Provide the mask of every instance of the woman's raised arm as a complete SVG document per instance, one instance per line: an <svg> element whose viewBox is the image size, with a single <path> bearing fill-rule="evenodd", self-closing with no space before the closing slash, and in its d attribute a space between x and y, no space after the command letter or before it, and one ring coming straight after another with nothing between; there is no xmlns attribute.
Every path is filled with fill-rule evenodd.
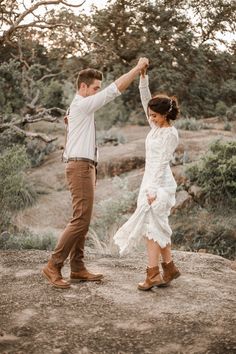
<svg viewBox="0 0 236 354"><path fill-rule="evenodd" d="M149 88L149 81L148 76L145 71L142 71L140 77L139 88L142 105L146 116L149 123L151 127L155 126L155 124L149 119L148 110L148 103L152 97Z"/></svg>

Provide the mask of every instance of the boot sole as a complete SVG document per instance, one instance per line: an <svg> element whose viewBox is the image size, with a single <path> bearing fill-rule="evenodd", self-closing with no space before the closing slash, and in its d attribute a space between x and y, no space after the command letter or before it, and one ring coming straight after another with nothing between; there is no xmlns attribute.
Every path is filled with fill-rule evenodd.
<svg viewBox="0 0 236 354"><path fill-rule="evenodd" d="M173 277L174 278L170 280L170 281L159 285L158 287L168 287L170 285L171 281L172 281L178 278L181 274L179 271L178 273L175 273L177 274Z"/></svg>
<svg viewBox="0 0 236 354"><path fill-rule="evenodd" d="M136 287L138 288L138 290L146 291L151 290L154 286L158 286L158 287L162 285L166 285L164 283L162 284L154 284L147 288L144 288L140 286Z"/></svg>
<svg viewBox="0 0 236 354"><path fill-rule="evenodd" d="M45 278L46 278L52 286L58 288L62 289L66 289L70 288L70 285L65 286L61 286L57 285L51 281L51 280L48 276L44 271L43 269L41 273L44 277Z"/></svg>
<svg viewBox="0 0 236 354"><path fill-rule="evenodd" d="M85 282L89 281L90 282L100 281L104 278L102 277L95 279L74 279L70 278L70 282L73 283Z"/></svg>

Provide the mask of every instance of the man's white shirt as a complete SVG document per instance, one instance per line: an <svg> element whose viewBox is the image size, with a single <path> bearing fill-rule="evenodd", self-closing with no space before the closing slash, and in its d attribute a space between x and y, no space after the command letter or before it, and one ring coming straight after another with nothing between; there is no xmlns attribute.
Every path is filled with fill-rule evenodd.
<svg viewBox="0 0 236 354"><path fill-rule="evenodd" d="M95 149L96 145L95 138L95 129L94 112L103 106L117 97L121 94L114 82L104 89L97 93L93 95L85 97L76 94L70 106L70 110L68 118L68 126L67 141L65 149L63 156L65 159L77 157L87 158L95 161Z"/></svg>

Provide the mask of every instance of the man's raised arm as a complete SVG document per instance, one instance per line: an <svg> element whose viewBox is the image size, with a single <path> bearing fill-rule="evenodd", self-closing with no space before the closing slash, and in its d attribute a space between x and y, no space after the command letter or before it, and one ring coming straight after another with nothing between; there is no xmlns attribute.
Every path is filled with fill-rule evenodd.
<svg viewBox="0 0 236 354"><path fill-rule="evenodd" d="M141 58L140 58L136 66L127 73L123 75L115 81L115 83L119 91L122 92L126 90L135 78L140 72L141 71L148 67L149 63L149 61L147 58L143 57Z"/></svg>

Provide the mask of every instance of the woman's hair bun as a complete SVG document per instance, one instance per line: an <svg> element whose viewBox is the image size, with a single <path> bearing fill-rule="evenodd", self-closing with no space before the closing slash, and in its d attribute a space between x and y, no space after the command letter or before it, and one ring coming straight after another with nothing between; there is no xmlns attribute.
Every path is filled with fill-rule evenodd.
<svg viewBox="0 0 236 354"><path fill-rule="evenodd" d="M148 107L153 111L162 115L166 116L167 120L176 120L179 114L179 107L177 98L174 96L169 97L169 96L162 94L158 94L153 97L148 103Z"/></svg>

